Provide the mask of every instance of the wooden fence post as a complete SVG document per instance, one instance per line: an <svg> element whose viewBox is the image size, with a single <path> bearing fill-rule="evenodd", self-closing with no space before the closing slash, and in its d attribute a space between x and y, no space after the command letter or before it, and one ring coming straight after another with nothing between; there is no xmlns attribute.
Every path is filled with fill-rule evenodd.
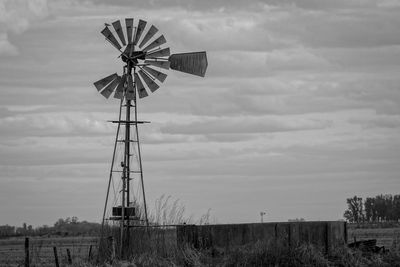
<svg viewBox="0 0 400 267"><path fill-rule="evenodd" d="M69 248L66 249L67 252L68 264L72 264L71 254Z"/></svg>
<svg viewBox="0 0 400 267"><path fill-rule="evenodd" d="M92 245L90 245L88 255L88 260L91 260L92 249Z"/></svg>
<svg viewBox="0 0 400 267"><path fill-rule="evenodd" d="M57 249L54 245L53 250L54 254L55 262L56 267L59 267L59 263L58 258Z"/></svg>
<svg viewBox="0 0 400 267"><path fill-rule="evenodd" d="M326 254L328 254L329 255L332 243L331 230L331 226L329 222L326 222L325 227L325 244Z"/></svg>
<svg viewBox="0 0 400 267"><path fill-rule="evenodd" d="M29 257L29 239L27 236L25 239L25 267L29 267L29 260L30 262Z"/></svg>

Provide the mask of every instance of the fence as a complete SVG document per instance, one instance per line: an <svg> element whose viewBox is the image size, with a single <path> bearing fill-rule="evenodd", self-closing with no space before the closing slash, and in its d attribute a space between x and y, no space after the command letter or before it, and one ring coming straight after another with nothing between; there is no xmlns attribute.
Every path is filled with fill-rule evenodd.
<svg viewBox="0 0 400 267"><path fill-rule="evenodd" d="M196 248L206 248L215 247L224 248L228 250L232 247L260 241L274 242L283 246L294 247L300 244L307 243L312 244L324 249L327 253L334 246L347 243L347 227L346 222L334 221L320 221L316 222L302 222L268 223L236 224L204 225L200 226L192 225L183 225L177 226L177 241L179 245L190 244Z"/></svg>
<svg viewBox="0 0 400 267"><path fill-rule="evenodd" d="M207 225L179 225L171 227L151 227L149 231L144 228L132 229L129 239L133 241L125 249L137 254L155 252L168 258L174 249L189 244L196 248L220 248L228 250L234 247L261 241L288 247L295 247L300 244L307 243L315 245L329 253L330 249L335 246L347 243L347 223L338 221L321 221L317 222L295 222L273 223L231 224ZM98 237L61 237L33 238L26 239L16 239L0 240L0 266L25 266L30 266L48 266L63 265L87 261L93 255L97 255L98 243ZM119 250L106 243L99 255L108 258L113 258L113 254ZM104 237L120 236L111 232ZM118 238L114 242L119 242Z"/></svg>
<svg viewBox="0 0 400 267"><path fill-rule="evenodd" d="M43 267L48 266L64 266L71 263L76 263L90 259L96 253L98 238L96 237L28 237L24 238L16 238L0 239L0 266L39 266Z"/></svg>

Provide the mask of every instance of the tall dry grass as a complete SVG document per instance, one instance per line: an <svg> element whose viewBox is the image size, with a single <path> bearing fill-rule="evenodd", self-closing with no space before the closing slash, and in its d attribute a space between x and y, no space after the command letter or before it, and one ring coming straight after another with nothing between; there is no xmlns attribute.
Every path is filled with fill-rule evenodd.
<svg viewBox="0 0 400 267"><path fill-rule="evenodd" d="M185 213L185 207L180 203L179 199L175 199L170 196L163 196L156 200L154 209L148 215L149 227L145 227L145 218L144 207L136 203L138 220L132 223L130 229L124 233L126 240L124 241L125 245L122 252L117 244L120 244L120 229L119 225L106 225L103 232L103 237L100 241L98 258L100 262L105 262L112 263L117 259L122 260L145 259L149 256L149 260L156 259L174 259L178 250L177 246L176 233L174 225L187 224L193 223L193 216L187 217ZM209 212L200 218L198 222L206 223L210 217Z"/></svg>
<svg viewBox="0 0 400 267"><path fill-rule="evenodd" d="M328 256L318 248L312 245L304 244L295 248L290 248L282 246L275 246L270 243L261 242L256 243L234 248L228 251L215 249L201 250L197 250L190 247L185 247L173 250L169 256L161 255L155 251L145 252L125 261L115 261L107 266L121 266L122 262L129 263L135 266L219 266L223 267L234 266L286 266L290 267L315 266L328 267L332 266L355 267L374 266L391 267L400 266L400 256L399 251L392 250L385 254L362 253L362 251L352 250L344 246L334 248Z"/></svg>

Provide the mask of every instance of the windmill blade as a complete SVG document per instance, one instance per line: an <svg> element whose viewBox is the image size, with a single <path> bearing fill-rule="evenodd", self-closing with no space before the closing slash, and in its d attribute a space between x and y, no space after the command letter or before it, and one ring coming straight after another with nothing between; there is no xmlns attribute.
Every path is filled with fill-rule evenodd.
<svg viewBox="0 0 400 267"><path fill-rule="evenodd" d="M104 97L108 99L113 92L117 85L120 83L121 77L117 76L117 78L112 81L105 89L101 91L101 93Z"/></svg>
<svg viewBox="0 0 400 267"><path fill-rule="evenodd" d="M143 98L147 96L148 96L148 94L142 82L137 73L134 74L135 79L136 87L139 97L139 98Z"/></svg>
<svg viewBox="0 0 400 267"><path fill-rule="evenodd" d="M167 76L167 75L163 73L151 68L147 66L144 66L143 69L155 78L161 82L164 82Z"/></svg>
<svg viewBox="0 0 400 267"><path fill-rule="evenodd" d="M147 53L146 58L152 58L165 57L170 56L170 50L169 48L165 48L148 54Z"/></svg>
<svg viewBox="0 0 400 267"><path fill-rule="evenodd" d="M132 76L131 75L127 75L127 88L125 96L127 100L134 100L135 96L135 92L133 83L132 78Z"/></svg>
<svg viewBox="0 0 400 267"><path fill-rule="evenodd" d="M139 46L139 48L140 48L152 38L158 31L158 29L153 25L152 25L144 37Z"/></svg>
<svg viewBox="0 0 400 267"><path fill-rule="evenodd" d="M110 43L119 50L123 47L118 43L118 41L117 40L112 33L108 27L105 27L101 32Z"/></svg>
<svg viewBox="0 0 400 267"><path fill-rule="evenodd" d="M159 37L143 49L143 51L148 51L158 46L160 46L165 43L166 43L166 40L164 36L162 35Z"/></svg>
<svg viewBox="0 0 400 267"><path fill-rule="evenodd" d="M206 54L206 52L192 52L190 53L186 53L174 54L170 56L168 60L169 60L171 69L199 76L204 77L205 75L208 64Z"/></svg>
<svg viewBox="0 0 400 267"><path fill-rule="evenodd" d="M139 20L139 21L135 35L134 40L134 44L136 45L140 38L147 23L147 22L143 20Z"/></svg>
<svg viewBox="0 0 400 267"><path fill-rule="evenodd" d="M117 73L113 73L115 74L112 74L100 80L95 82L94 85L97 89L99 92L102 89L108 84L112 81L118 77Z"/></svg>
<svg viewBox="0 0 400 267"><path fill-rule="evenodd" d="M153 92L159 88L159 87L146 73L141 70L138 72L140 76L144 81L147 85L151 91L152 92Z"/></svg>
<svg viewBox="0 0 400 267"><path fill-rule="evenodd" d="M127 40L128 44L131 44L132 43L133 27L133 23L134 19L132 18L126 18L125 20L127 36Z"/></svg>
<svg viewBox="0 0 400 267"><path fill-rule="evenodd" d="M116 32L120 39L120 40L125 47L126 44L124 34L122 29L121 22L118 20L112 23L112 24Z"/></svg>
<svg viewBox="0 0 400 267"><path fill-rule="evenodd" d="M144 64L148 64L168 70L170 67L170 63L169 61L165 61L149 60L145 60Z"/></svg>
<svg viewBox="0 0 400 267"><path fill-rule="evenodd" d="M123 98L124 88L124 87L126 80L126 75L124 74L121 78L119 83L115 91L114 98L121 99Z"/></svg>

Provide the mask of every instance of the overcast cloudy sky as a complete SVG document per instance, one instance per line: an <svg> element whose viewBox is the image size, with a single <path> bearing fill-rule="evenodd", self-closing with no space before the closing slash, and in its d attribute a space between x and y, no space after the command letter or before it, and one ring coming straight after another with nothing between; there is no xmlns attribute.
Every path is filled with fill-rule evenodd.
<svg viewBox="0 0 400 267"><path fill-rule="evenodd" d="M140 119L153 122L141 127L143 167L150 210L154 207L154 200L164 194L180 199L189 215L202 216L209 208L218 223L260 221L259 212L266 210L268 221L284 221L301 216L307 220L334 220L342 218L346 198L356 195L364 197L385 193L400 194L400 0L301 0L227 1L163 0L144 1L122 0L117 1L95 0L0 0L0 224L20 225L25 222L35 225L51 224L61 217L74 216L91 221L100 221L107 182L115 129L107 120L117 119L118 101L104 99L93 86L93 82L111 73L121 72L121 63L116 52L100 33L104 23L128 17L145 19L158 27L166 37L172 52L207 51L209 65L206 77L202 78L171 71L163 86L154 94L140 101Z"/></svg>

